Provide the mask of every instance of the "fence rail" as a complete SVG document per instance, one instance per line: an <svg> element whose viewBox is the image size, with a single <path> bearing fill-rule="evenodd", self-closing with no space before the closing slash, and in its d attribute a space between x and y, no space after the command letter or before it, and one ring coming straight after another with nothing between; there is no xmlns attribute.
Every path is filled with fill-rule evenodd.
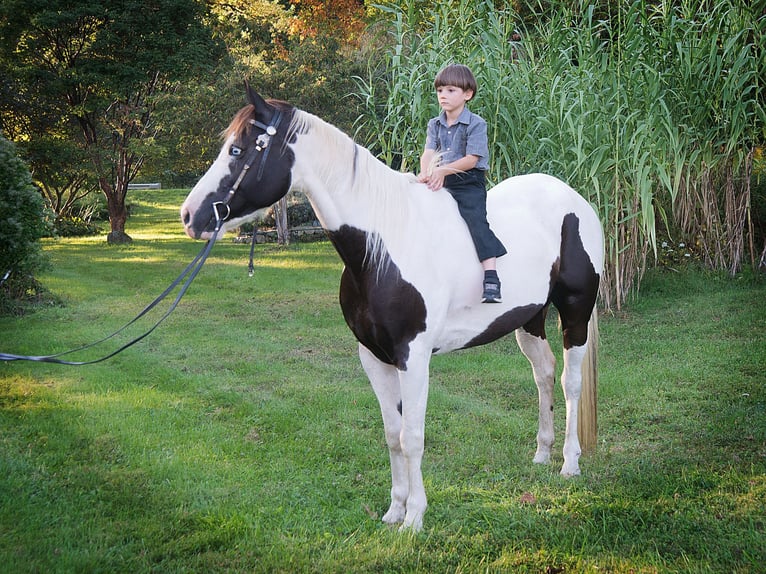
<svg viewBox="0 0 766 574"><path fill-rule="evenodd" d="M161 189L161 183L157 182L152 183L132 183L128 184L128 190L146 190L148 189L155 190Z"/></svg>

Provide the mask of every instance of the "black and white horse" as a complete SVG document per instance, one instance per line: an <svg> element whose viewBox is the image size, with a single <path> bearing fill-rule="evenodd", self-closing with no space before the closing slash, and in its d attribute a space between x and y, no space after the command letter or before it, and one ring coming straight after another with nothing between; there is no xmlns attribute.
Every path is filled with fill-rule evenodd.
<svg viewBox="0 0 766 574"><path fill-rule="evenodd" d="M431 192L412 175L393 171L335 127L284 102L266 101L248 87L249 104L240 110L225 133L225 142L216 160L188 195L180 212L188 236L210 240L217 220L223 220L222 233L253 217L256 210L271 205L293 188L304 191L345 266L340 283L340 302L346 322L358 340L359 357L380 404L390 456L392 477L391 504L382 521L419 530L427 506L421 471L431 355L489 343L515 330L518 344L530 362L539 392L539 426L534 463L548 463L554 438L553 397L555 359L544 334L545 316L551 303L558 309L563 337L564 368L561 380L567 405L562 475L579 475L578 405L582 382L581 366L592 337L589 332L603 266L603 236L599 219L587 201L560 180L543 174L522 175L503 181L488 192L488 221L509 252L497 261L503 288L502 304L480 304L483 273L466 226L451 195L445 190Z"/></svg>

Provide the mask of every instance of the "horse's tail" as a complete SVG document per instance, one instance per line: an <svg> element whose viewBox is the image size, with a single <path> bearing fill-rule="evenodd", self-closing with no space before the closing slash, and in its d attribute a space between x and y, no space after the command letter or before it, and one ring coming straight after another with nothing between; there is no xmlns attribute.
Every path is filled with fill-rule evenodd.
<svg viewBox="0 0 766 574"><path fill-rule="evenodd" d="M582 387L578 417L578 434L582 451L586 453L595 450L597 443L597 398L598 376L598 346L599 334L597 305L594 305L588 325L587 349L582 364Z"/></svg>

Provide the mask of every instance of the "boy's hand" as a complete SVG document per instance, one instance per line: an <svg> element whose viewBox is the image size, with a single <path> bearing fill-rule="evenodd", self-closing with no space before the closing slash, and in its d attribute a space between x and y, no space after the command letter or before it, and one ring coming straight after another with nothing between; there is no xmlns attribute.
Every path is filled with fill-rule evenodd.
<svg viewBox="0 0 766 574"><path fill-rule="evenodd" d="M444 177L443 171L437 168L429 175L425 173L421 173L418 177L418 181L426 184L429 189L433 191L436 191L442 188L444 183Z"/></svg>

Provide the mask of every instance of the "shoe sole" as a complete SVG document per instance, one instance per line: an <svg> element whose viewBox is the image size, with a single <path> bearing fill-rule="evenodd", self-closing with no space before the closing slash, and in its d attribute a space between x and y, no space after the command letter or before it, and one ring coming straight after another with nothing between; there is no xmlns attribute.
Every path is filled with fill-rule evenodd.
<svg viewBox="0 0 766 574"><path fill-rule="evenodd" d="M500 298L483 298L482 301L482 303L502 303L502 299Z"/></svg>

